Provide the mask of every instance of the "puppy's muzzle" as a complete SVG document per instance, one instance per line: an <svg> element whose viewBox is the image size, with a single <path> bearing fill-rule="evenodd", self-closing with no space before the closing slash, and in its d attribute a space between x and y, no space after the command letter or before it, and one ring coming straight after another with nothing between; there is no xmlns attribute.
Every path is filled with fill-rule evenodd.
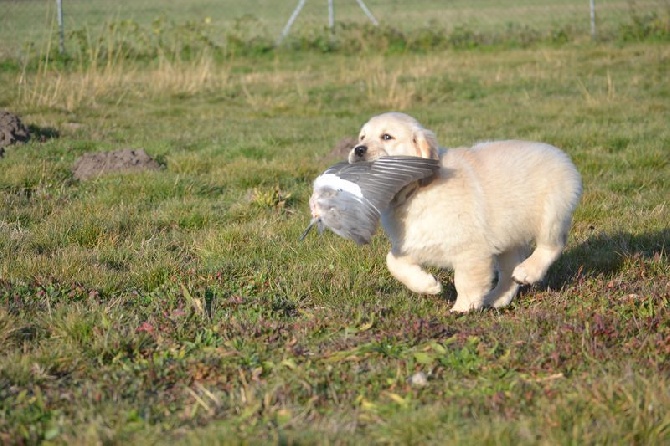
<svg viewBox="0 0 670 446"><path fill-rule="evenodd" d="M356 156L357 157L363 157L366 153L368 149L367 146L363 145L358 145L360 146L357 146L353 149Z"/></svg>

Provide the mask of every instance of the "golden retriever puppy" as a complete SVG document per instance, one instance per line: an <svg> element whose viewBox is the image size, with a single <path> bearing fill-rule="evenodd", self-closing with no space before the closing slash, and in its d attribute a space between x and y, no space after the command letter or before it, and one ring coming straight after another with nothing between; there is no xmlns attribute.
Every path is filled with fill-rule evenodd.
<svg viewBox="0 0 670 446"><path fill-rule="evenodd" d="M357 144L349 153L349 163L368 161L387 156L408 155L439 159L441 168L429 184L415 184L405 187L382 213L382 225L391 242L391 249L386 259L391 274L415 293L440 294L443 286L421 266L453 267L457 299L451 311L466 312L489 306L503 307L509 304L522 284L529 284L541 281L550 266L560 255L565 245L573 214L582 190L580 175L566 154L549 144L514 140L480 143L471 148L443 149L439 148L434 134L420 125L415 119L405 114L393 112L374 117L362 127ZM529 256L531 245L536 248Z"/></svg>

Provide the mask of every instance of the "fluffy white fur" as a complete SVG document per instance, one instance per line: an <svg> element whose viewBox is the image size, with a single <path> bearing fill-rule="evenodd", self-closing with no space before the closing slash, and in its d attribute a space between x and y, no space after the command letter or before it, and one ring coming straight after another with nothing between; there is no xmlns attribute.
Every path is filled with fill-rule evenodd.
<svg viewBox="0 0 670 446"><path fill-rule="evenodd" d="M373 118L362 127L358 143L348 156L351 163L393 155L409 155L441 159L441 170L430 184L409 186L398 195L390 207L382 213L382 224L391 242L391 250L387 256L387 265L392 275L416 293L441 294L442 285L421 267L426 265L453 268L457 298L452 311L467 312L488 306L503 307L509 304L518 291L519 285L541 281L550 266L560 255L565 245L573 214L581 194L581 177L566 153L548 144L513 140L482 143L470 148L440 149L432 132L423 128L413 117L400 113L386 113ZM496 270L499 279L493 284ZM535 248L531 255L529 250L534 243Z"/></svg>

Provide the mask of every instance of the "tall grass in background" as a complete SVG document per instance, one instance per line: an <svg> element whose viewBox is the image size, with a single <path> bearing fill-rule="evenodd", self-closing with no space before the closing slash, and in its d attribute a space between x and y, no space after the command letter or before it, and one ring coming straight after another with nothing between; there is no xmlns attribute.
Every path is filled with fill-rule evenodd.
<svg viewBox="0 0 670 446"><path fill-rule="evenodd" d="M273 37L262 31L261 23L253 17L246 16L237 20L221 40L208 19L178 23L159 16L150 26L142 26L130 19L107 23L98 29L87 27L68 32L66 38L67 53L60 54L53 39L42 49L32 44L32 49L17 67L20 72L17 83L21 103L32 106L59 107L72 111L82 104L94 104L99 97L115 97L120 100L137 85L142 85L141 94L148 96L169 91L175 94L211 89L220 90L228 86L230 62L245 57L260 57L271 58L273 54L296 55L306 52L330 53L351 55L356 53L381 55L397 53L471 49L520 48L542 45L563 45L584 40L584 36L568 25L542 30L510 23L501 29L480 32L462 25L449 30L434 24L405 32L390 26L373 26L368 24L338 23L334 32L326 28L313 28L295 32L278 48ZM611 41L670 40L670 10L661 13L639 14L632 9L629 21L619 26L616 32L600 36L600 40ZM370 82L388 90L391 96L401 94L396 88L397 75L378 70ZM399 109L408 104L408 98L397 97L389 104ZM252 103L254 97L245 89Z"/></svg>
<svg viewBox="0 0 670 446"><path fill-rule="evenodd" d="M57 54L51 42L41 53L37 53L22 65L18 83L20 101L30 106L59 107L72 110L83 104L92 105L101 97L122 99L127 91L136 91L147 97L160 93L192 93L213 88L222 88L228 80L225 66L217 65L212 47L205 39L195 43L182 35L186 27L179 27L167 39L161 36L161 20L157 20L153 32L142 30L138 25L127 21L106 25L97 34L88 29L81 29L68 35L72 50L64 55Z"/></svg>

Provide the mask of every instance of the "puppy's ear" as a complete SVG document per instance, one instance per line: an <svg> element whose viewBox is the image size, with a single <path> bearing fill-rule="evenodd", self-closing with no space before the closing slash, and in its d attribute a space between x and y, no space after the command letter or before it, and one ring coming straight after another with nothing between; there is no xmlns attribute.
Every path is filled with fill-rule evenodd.
<svg viewBox="0 0 670 446"><path fill-rule="evenodd" d="M419 127L415 129L413 137L413 142L417 150L417 155L423 158L439 159L439 149L437 139L432 131Z"/></svg>

